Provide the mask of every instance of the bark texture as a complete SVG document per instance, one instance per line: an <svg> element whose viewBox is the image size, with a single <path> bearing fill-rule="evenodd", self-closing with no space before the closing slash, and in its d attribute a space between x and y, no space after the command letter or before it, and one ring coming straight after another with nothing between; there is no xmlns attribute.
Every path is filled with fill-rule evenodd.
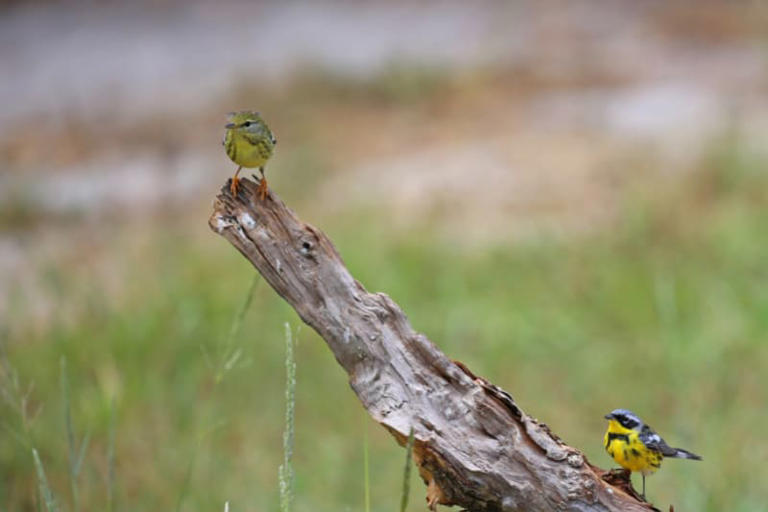
<svg viewBox="0 0 768 512"><path fill-rule="evenodd" d="M647 511L653 508L637 500L625 479L613 477L614 486L603 479L605 472L591 465L580 451L567 445L542 424L521 410L507 393L446 356L422 334L415 332L401 309L384 293L370 293L350 274L332 243L322 232L300 220L280 199L270 192L264 201L257 199L255 182L241 179L238 197L232 197L226 184L215 200L209 227L233 244L256 268L267 281L325 341L347 374L352 388L371 417L391 432L400 444L404 444L412 426L415 435L414 458L427 487L427 501L432 509L438 504L460 506L470 511Z"/></svg>

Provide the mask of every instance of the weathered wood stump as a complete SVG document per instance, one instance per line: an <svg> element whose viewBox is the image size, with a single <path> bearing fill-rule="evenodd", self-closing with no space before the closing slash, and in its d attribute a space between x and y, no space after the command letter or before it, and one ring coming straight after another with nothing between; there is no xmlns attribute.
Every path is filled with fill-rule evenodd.
<svg viewBox="0 0 768 512"><path fill-rule="evenodd" d="M509 394L450 359L423 335L414 331L402 310L385 293L370 293L351 276L331 241L318 229L304 223L271 191L263 202L256 197L257 185L249 179L241 179L238 197L232 197L226 184L215 200L209 227L232 243L256 268L267 281L325 341L348 375L352 388L371 417L391 432L402 446L412 427L415 435L414 459L427 486L427 501L432 509L438 504L460 506L470 511L649 511L653 507L637 500L626 479L611 485L602 479L606 472L590 464L579 450L567 445L542 424L521 410Z"/></svg>

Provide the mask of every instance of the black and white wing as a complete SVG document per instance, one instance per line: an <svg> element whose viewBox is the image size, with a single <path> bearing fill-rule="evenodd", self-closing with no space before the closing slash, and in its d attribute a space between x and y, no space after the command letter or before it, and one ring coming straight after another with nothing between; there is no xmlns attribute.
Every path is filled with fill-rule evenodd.
<svg viewBox="0 0 768 512"><path fill-rule="evenodd" d="M639 440L650 450L658 452L665 456L674 457L677 453L677 449L671 447L665 442L663 438L647 425L644 424L639 435Z"/></svg>

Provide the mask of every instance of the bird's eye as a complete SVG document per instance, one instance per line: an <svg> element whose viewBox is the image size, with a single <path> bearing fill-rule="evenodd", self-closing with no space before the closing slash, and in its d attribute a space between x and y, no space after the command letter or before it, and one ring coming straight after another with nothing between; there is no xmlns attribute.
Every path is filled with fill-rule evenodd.
<svg viewBox="0 0 768 512"><path fill-rule="evenodd" d="M246 121L243 125L245 127L249 127L252 123L250 121Z"/></svg>

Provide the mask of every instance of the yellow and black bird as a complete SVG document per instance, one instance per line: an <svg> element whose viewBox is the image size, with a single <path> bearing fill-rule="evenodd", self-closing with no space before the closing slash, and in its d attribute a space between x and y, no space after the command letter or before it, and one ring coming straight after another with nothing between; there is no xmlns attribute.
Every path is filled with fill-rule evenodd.
<svg viewBox="0 0 768 512"><path fill-rule="evenodd" d="M610 421L604 437L604 445L607 452L619 465L628 470L641 472L643 485L642 496L645 500L645 477L659 469L663 458L679 458L695 460L701 460L701 457L686 450L670 447L651 427L647 425L634 413L625 409L615 409L604 417Z"/></svg>

